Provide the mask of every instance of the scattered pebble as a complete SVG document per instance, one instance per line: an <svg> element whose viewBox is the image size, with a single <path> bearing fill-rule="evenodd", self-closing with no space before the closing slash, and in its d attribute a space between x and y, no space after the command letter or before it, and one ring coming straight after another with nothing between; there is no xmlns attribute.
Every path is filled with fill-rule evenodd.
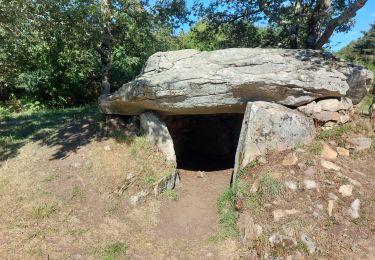
<svg viewBox="0 0 375 260"><path fill-rule="evenodd" d="M314 167L310 167L304 171L304 175L305 175L310 177L316 174L317 172L316 168Z"/></svg>
<svg viewBox="0 0 375 260"><path fill-rule="evenodd" d="M252 185L250 189L250 193L252 193L252 194L257 192L259 188L260 181L259 178L255 180Z"/></svg>
<svg viewBox="0 0 375 260"><path fill-rule="evenodd" d="M360 217L359 213L360 205L360 201L361 200L357 199L353 201L350 208L348 210L349 215L353 218L356 219Z"/></svg>
<svg viewBox="0 0 375 260"><path fill-rule="evenodd" d="M362 136L357 136L359 137L351 137L347 139L348 147L351 148L355 149L356 151L360 151L365 150L370 148L372 143L372 140L373 139Z"/></svg>
<svg viewBox="0 0 375 260"><path fill-rule="evenodd" d="M304 182L305 188L309 190L312 189L316 189L317 187L317 183L313 180L305 179Z"/></svg>
<svg viewBox="0 0 375 260"><path fill-rule="evenodd" d="M277 209L272 212L274 219L277 222L278 221L285 216L290 215L296 214L300 212L299 210L293 209L287 210Z"/></svg>
<svg viewBox="0 0 375 260"><path fill-rule="evenodd" d="M294 191L297 190L297 184L295 182L291 181L285 181L285 184L288 189L289 187L289 189Z"/></svg>
<svg viewBox="0 0 375 260"><path fill-rule="evenodd" d="M350 154L349 150L341 147L337 147L337 151L340 156L348 157Z"/></svg>
<svg viewBox="0 0 375 260"><path fill-rule="evenodd" d="M352 195L353 187L352 185L342 185L341 187L340 185L339 192L343 195L341 196L348 197Z"/></svg>
<svg viewBox="0 0 375 260"><path fill-rule="evenodd" d="M310 254L313 254L316 250L316 245L314 241L309 237L305 234L301 234L300 240L305 244Z"/></svg>
<svg viewBox="0 0 375 260"><path fill-rule="evenodd" d="M205 177L205 173L201 171L199 171L197 177L200 178L204 178Z"/></svg>
<svg viewBox="0 0 375 260"><path fill-rule="evenodd" d="M282 165L285 166L292 166L297 164L298 160L298 158L295 153L288 153L290 154L286 155L282 162Z"/></svg>
<svg viewBox="0 0 375 260"><path fill-rule="evenodd" d="M273 247L274 246L279 245L283 247L291 247L296 245L297 244L295 240L292 237L278 234L273 234L269 239L269 241Z"/></svg>
<svg viewBox="0 0 375 260"><path fill-rule="evenodd" d="M133 195L129 198L129 204L134 207L138 205L141 200L141 199L145 198L148 194L148 192L143 190Z"/></svg>
<svg viewBox="0 0 375 260"><path fill-rule="evenodd" d="M110 145L106 145L105 147L104 145L104 150L106 151L110 151L111 149Z"/></svg>
<svg viewBox="0 0 375 260"><path fill-rule="evenodd" d="M267 163L267 159L265 157L261 156L257 158L257 161L262 165L268 164Z"/></svg>
<svg viewBox="0 0 375 260"><path fill-rule="evenodd" d="M341 168L335 164L329 161L323 160L321 160L321 166L329 170L339 171Z"/></svg>
<svg viewBox="0 0 375 260"><path fill-rule="evenodd" d="M324 143L322 143L323 147L321 154L321 157L326 160L332 161L336 159L337 157L337 152L331 148L328 144Z"/></svg>
<svg viewBox="0 0 375 260"><path fill-rule="evenodd" d="M338 196L333 193L329 192L331 193L328 193L329 200L330 199L336 201L338 200Z"/></svg>
<svg viewBox="0 0 375 260"><path fill-rule="evenodd" d="M334 207L334 201L336 200L329 200L328 203L328 214L331 218L332 214Z"/></svg>

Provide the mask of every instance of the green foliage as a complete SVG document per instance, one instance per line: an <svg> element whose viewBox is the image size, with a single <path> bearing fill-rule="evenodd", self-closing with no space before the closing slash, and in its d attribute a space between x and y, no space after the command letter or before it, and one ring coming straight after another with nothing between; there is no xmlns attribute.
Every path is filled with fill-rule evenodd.
<svg viewBox="0 0 375 260"><path fill-rule="evenodd" d="M349 133L352 129L352 125L350 124L341 124L337 126L335 126L331 129L327 130L324 130L319 133L318 138L324 140L338 139L342 137L344 134Z"/></svg>
<svg viewBox="0 0 375 260"><path fill-rule="evenodd" d="M201 22L196 24L189 33L180 35L181 40L184 48L199 49L199 50L208 51L220 49L240 47L244 48L265 47L278 47L278 35L279 31L275 28L269 27L257 27L251 23L244 21L240 21L235 23L218 25L214 23L206 22Z"/></svg>
<svg viewBox="0 0 375 260"><path fill-rule="evenodd" d="M96 100L99 95L101 74L100 67L100 52L102 40L103 20L101 9L101 1L48 0L44 1L14 1L0 1L0 10L1 14L0 25L0 100L9 100L12 93L16 98L21 100L26 99L33 104L37 101L44 105L55 107L63 107L90 103ZM163 1L159 2L145 1L113 0L112 37L112 66L110 71L112 90L116 89L139 73L146 59L152 54L158 51L169 50L178 48L178 41L173 30L176 21L171 22L173 17L183 19L186 10L183 2L175 1Z"/></svg>
<svg viewBox="0 0 375 260"><path fill-rule="evenodd" d="M193 8L197 15L206 23L212 24L212 28L216 28L219 33L220 37L215 39L209 34L201 36L206 38L206 42L223 44L222 46L231 46L232 43L236 43L238 47L259 42L263 44L257 46L275 46L285 48L308 48L321 49L323 45L327 43L333 32L348 32L354 24L354 20L351 19L355 12L350 15L343 15L348 9L352 9L356 10L352 1L333 0L331 1L312 1L308 0L292 1L281 0L275 1L262 1L258 0L250 1L236 0L232 1L212 0L207 2L203 1L197 1ZM267 31L268 37L263 36L267 40L262 43L252 25L261 21L268 25ZM224 37L226 32L234 38L232 42L230 37ZM215 44L210 44L210 48L215 47ZM337 19L340 15L342 19ZM238 36L243 39L238 39Z"/></svg>
<svg viewBox="0 0 375 260"><path fill-rule="evenodd" d="M122 257L121 257L126 251L128 247L123 243L121 242L114 242L105 246L100 254L102 260L111 260L122 259Z"/></svg>
<svg viewBox="0 0 375 260"><path fill-rule="evenodd" d="M315 142L311 144L308 148L308 152L313 155L318 155L322 152L323 148L323 145L319 142Z"/></svg>

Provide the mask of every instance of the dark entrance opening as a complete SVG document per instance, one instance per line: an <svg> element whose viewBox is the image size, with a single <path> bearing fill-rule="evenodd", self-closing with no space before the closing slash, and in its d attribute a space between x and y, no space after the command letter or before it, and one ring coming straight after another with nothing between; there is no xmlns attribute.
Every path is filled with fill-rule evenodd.
<svg viewBox="0 0 375 260"><path fill-rule="evenodd" d="M215 114L213 115L189 115L167 116L165 120L174 143L177 160L177 167L181 169L190 170L214 171L232 168L234 164L235 155L243 118L243 114Z"/></svg>

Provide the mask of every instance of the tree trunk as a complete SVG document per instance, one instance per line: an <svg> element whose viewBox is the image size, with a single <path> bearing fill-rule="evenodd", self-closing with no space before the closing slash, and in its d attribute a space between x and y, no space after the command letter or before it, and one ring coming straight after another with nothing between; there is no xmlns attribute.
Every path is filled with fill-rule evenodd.
<svg viewBox="0 0 375 260"><path fill-rule="evenodd" d="M110 65L111 43L111 25L112 21L111 10L111 0L102 0L102 4L103 26L103 40L101 48L101 62L102 76L101 91L101 95L110 95L110 84L109 75Z"/></svg>
<svg viewBox="0 0 375 260"><path fill-rule="evenodd" d="M368 0L358 0L352 4L347 10L338 17L334 19L331 20L327 25L325 30L320 38L317 42L315 46L315 49L320 49L324 46L323 45L327 43L336 28L341 25L355 16L357 11L365 5Z"/></svg>
<svg viewBox="0 0 375 260"><path fill-rule="evenodd" d="M328 41L337 27L343 24L355 16L357 11L365 5L368 0L357 0L339 16L335 18L330 20L325 27L324 31L322 34L323 21L328 13L330 6L330 0L318 0L311 17L308 26L308 34L305 46L308 49L321 49Z"/></svg>
<svg viewBox="0 0 375 260"><path fill-rule="evenodd" d="M374 86L372 93L372 104L370 110L370 117L371 115L370 122L373 130L375 131L375 88Z"/></svg>
<svg viewBox="0 0 375 260"><path fill-rule="evenodd" d="M291 49L296 49L299 47L298 44L298 37L300 26L300 20L302 7L301 6L300 0L296 0L294 6L293 23L291 26L290 31L290 35L289 39L290 43L289 44Z"/></svg>
<svg viewBox="0 0 375 260"><path fill-rule="evenodd" d="M305 45L305 48L310 49L315 49L316 47L316 43L317 43L320 36L322 24L324 18L327 14L328 10L330 6L330 0L318 0L311 16L309 21L307 31L308 29L308 33Z"/></svg>

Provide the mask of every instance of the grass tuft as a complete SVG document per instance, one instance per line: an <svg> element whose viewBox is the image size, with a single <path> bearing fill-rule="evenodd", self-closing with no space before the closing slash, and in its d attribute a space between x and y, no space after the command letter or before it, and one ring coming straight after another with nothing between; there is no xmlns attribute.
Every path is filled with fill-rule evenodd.
<svg viewBox="0 0 375 260"><path fill-rule="evenodd" d="M239 232L237 227L237 223L239 215L236 209L236 195L233 189L229 188L221 194L217 202L218 212L219 216L220 230L215 234L209 238L210 242L216 243L226 239L230 237L234 237L238 236Z"/></svg>
<svg viewBox="0 0 375 260"><path fill-rule="evenodd" d="M262 195L262 197L267 198L278 197L276 196L282 195L285 191L285 187L283 183L272 176L267 174L265 174L260 177L260 180L259 191Z"/></svg>
<svg viewBox="0 0 375 260"><path fill-rule="evenodd" d="M57 205L55 204L51 205L47 204L43 204L32 208L30 212L30 215L32 219L38 220L42 220L46 218L49 218L53 213L57 211Z"/></svg>
<svg viewBox="0 0 375 260"><path fill-rule="evenodd" d="M172 200L177 201L178 199L178 195L176 191L177 190L173 190L167 189L162 192L162 196L170 200Z"/></svg>
<svg viewBox="0 0 375 260"><path fill-rule="evenodd" d="M123 243L121 242L115 242L109 244L104 247L101 254L101 258L104 260L110 260L123 259L121 258L120 258L126 251L128 247Z"/></svg>

